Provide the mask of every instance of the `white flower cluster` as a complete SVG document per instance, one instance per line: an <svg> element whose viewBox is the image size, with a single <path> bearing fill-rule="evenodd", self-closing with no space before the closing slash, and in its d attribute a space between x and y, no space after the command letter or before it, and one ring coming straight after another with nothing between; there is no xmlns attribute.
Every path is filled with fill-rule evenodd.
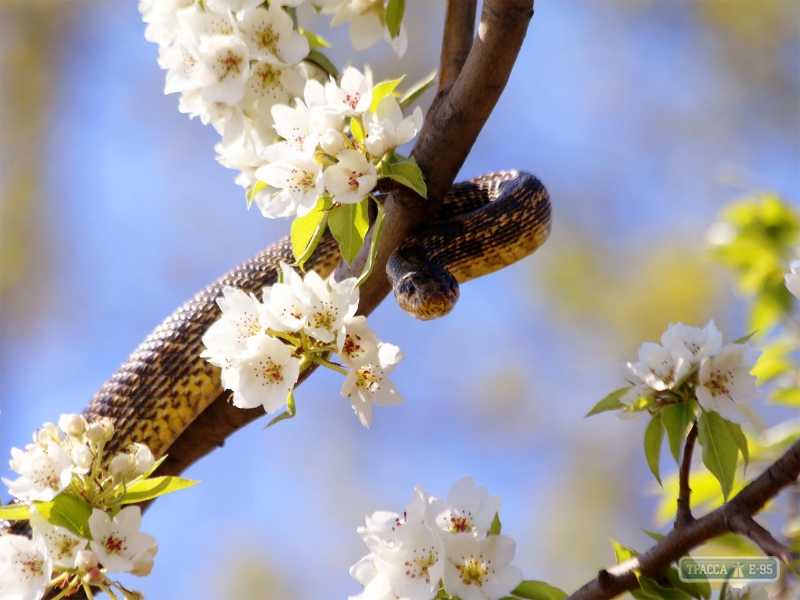
<svg viewBox="0 0 800 600"><path fill-rule="evenodd" d="M24 449L12 448L10 466L19 476L15 481L2 478L11 493L26 508L33 538L16 535L0 535L0 598L37 599L43 597L47 585L56 585L65 590L74 590L83 585L118 588L126 594L132 593L107 579L106 573L128 572L138 576L147 576L153 568L153 559L158 549L154 537L139 532L142 512L136 506L120 507L125 486L149 475L156 463L150 450L142 444L134 444L111 460L107 469L102 467L103 446L113 437L114 426L108 418L88 424L80 414L61 415L58 426L47 422L34 436L34 442ZM83 536L66 527L51 523L46 517L51 512L62 515L80 514L83 510L88 517L85 528L89 535ZM62 502L64 495L72 498Z"/></svg>
<svg viewBox="0 0 800 600"><path fill-rule="evenodd" d="M746 343L734 343L722 347L722 335L712 320L703 329L687 326L682 323L671 324L661 338L661 344L646 343L638 350L639 362L625 362L626 369L637 381L620 400L632 411L645 410L653 401L664 400L670 402L685 401L694 396L705 411L715 411L731 422L740 423L744 422L744 415L737 403L756 399L759 394L756 388L756 377L750 374L761 352Z"/></svg>
<svg viewBox="0 0 800 600"><path fill-rule="evenodd" d="M388 377L404 356L397 346L381 342L362 316L355 316L360 294L355 279L348 279L331 286L312 270L303 278L288 265L281 263L282 282L263 288L263 302L239 289L226 288L217 302L222 312L221 318L209 328L203 338L206 350L200 355L222 369L222 386L233 391L232 403L241 409L263 406L267 413L274 413L286 404L302 370L311 363L317 363L347 375L340 393L349 399L362 424L368 428L372 418L372 405L393 406L402 402L403 398ZM326 359L334 351L349 370Z"/></svg>
<svg viewBox="0 0 800 600"><path fill-rule="evenodd" d="M522 572L510 564L515 554L516 544L512 538L490 532L495 516L499 514L502 502L500 495L490 497L486 486L477 486L471 475L458 480L443 501L417 488L403 516L389 512L376 512L366 518L366 526L357 529L371 552L350 569L350 574L365 587L363 592L350 600L386 600L400 598L407 600L429 600L438 597L441 588L450 596L468 600L498 599L506 596L522 582Z"/></svg>
<svg viewBox="0 0 800 600"><path fill-rule="evenodd" d="M418 106L411 117L405 118L397 101L390 93L382 97L372 113L373 90L367 78L356 69L351 67L343 73L340 86L331 80L324 86L316 80L310 80L305 84L303 99L296 99L296 109L281 104L272 107L274 127L282 140L260 151L260 156L270 163L255 172L256 179L280 190L276 195L266 191L257 194L255 199L263 215L272 218L297 214L302 217L314 207L319 197L326 193L338 204L360 203L376 187L378 176L375 165L385 154L412 140L422 126L422 111ZM366 138L359 141L359 135L348 135L348 129L366 129Z"/></svg>
<svg viewBox="0 0 800 600"><path fill-rule="evenodd" d="M349 82L355 79L353 68L346 71L342 89L331 81L319 98L323 104L312 104L308 97L323 87L312 78L323 77L324 72L307 58L315 53L308 41L316 36L299 31L289 13L304 0L214 0L140 0L139 9L147 25L145 38L160 45L159 65L167 71L165 93L180 93L180 110L213 125L223 138L216 147L219 163L242 172L235 181L249 190L256 182L256 170L274 161L276 156L297 161L293 179L309 193L309 184L305 178L314 175L314 152L321 138L328 140L327 147L340 146L334 154L342 165L338 170L368 174L365 160L352 154L339 155L339 150L353 149L353 144L340 139L344 126L342 115L362 115L370 103L353 103ZM333 24L349 21L351 38L357 51L364 50L375 44L387 31L386 7L383 0L315 0L312 4L323 12L335 14ZM292 214L286 194L278 201L271 198L273 190L267 189L254 196L262 212L270 217ZM382 128L384 119L395 124L396 112L389 101L375 117ZM408 42L403 26L391 44L401 55ZM283 153L272 146L279 141L275 131L292 145L293 152ZM386 132L384 146L391 146L391 132ZM339 99L325 109L325 98ZM314 141L297 142L298 137L307 135ZM304 134L293 129L299 118ZM269 179L283 180L280 176L273 172ZM306 81L317 83L309 92ZM333 184L334 190L344 191L342 185ZM368 182L364 180L358 183L360 189ZM297 108L290 108L297 98ZM283 190L296 188L288 184Z"/></svg>

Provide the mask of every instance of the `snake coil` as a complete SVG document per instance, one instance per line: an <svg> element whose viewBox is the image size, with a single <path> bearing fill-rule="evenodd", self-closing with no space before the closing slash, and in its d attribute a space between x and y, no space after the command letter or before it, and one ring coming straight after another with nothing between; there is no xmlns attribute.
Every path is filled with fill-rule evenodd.
<svg viewBox="0 0 800 600"><path fill-rule="evenodd" d="M453 186L433 222L408 240L392 254L387 265L387 273L399 305L413 316L426 320L448 314L459 297L459 284L495 271L529 255L545 242L550 232L552 218L549 195L540 181L532 175L515 171L505 171L482 176ZM227 285L260 295L261 288L276 283L279 262L294 262L290 241L284 238L222 277L179 308L148 336L96 394L83 413L89 421L106 415L113 420L116 434L107 447L112 452L119 452L132 442L142 442L148 445L156 457L161 457L184 429L224 391L220 383L220 370L199 357L203 347L201 337L220 314L216 299ZM340 260L336 241L327 233L304 267L314 269L324 278L328 277Z"/></svg>

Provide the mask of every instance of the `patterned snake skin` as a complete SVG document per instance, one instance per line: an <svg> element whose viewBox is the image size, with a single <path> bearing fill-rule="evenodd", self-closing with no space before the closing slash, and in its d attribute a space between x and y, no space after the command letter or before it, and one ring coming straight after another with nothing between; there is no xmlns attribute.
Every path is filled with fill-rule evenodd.
<svg viewBox="0 0 800 600"><path fill-rule="evenodd" d="M260 295L261 288L275 283L278 262L294 262L289 239L284 238L216 281L178 309L153 331L94 397L83 413L89 421L106 415L113 420L116 432L107 448L112 452L122 451L131 442L142 442L148 445L156 457L162 456L189 424L223 392L220 382L220 370L198 357L204 347L200 338L221 313L215 301L227 285ZM400 289L409 272L424 271L427 263L446 268L459 283L493 272L530 254L547 240L551 225L550 198L540 181L530 174L508 171L487 175L453 186L434 221L395 252L387 265L387 272L400 301L406 291ZM306 265L326 278L340 261L337 244L327 233ZM417 288L427 285L417 280Z"/></svg>

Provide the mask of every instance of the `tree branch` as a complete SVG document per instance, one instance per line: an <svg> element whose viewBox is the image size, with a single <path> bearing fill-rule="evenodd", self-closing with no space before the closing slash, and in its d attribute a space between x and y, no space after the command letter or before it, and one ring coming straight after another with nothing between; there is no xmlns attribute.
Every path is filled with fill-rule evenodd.
<svg viewBox="0 0 800 600"><path fill-rule="evenodd" d="M725 533L737 533L746 535L755 541L766 553L768 549L781 559L791 558L791 553L781 555L780 546L768 532L752 520L752 516L785 487L795 482L800 474L800 440L797 440L784 455L726 504L705 516L673 530L652 548L637 558L601 571L596 579L586 584L570 596L567 600L605 600L639 587L634 569L651 578L657 578L674 562L694 548Z"/></svg>
<svg viewBox="0 0 800 600"><path fill-rule="evenodd" d="M440 92L449 89L456 81L465 63L473 42L477 0L448 0L445 22L445 29L440 60L441 71L439 87Z"/></svg>
<svg viewBox="0 0 800 600"><path fill-rule="evenodd" d="M732 532L747 538L754 542L767 556L773 556L778 558L787 564L792 561L792 554L791 550L774 538L771 533L758 523L750 516L742 514L735 514L729 521L729 525Z"/></svg>
<svg viewBox="0 0 800 600"><path fill-rule="evenodd" d="M425 178L428 189L428 199L423 199L407 188L402 188L390 194L385 203L386 223L373 273L361 287L359 314L369 315L391 290L384 270L389 256L412 232L421 227L437 211L505 87L525 36L533 10L533 0L485 0L478 33L463 67L454 84L447 90L438 92L429 111L413 153ZM217 398L177 439L168 450L169 456L158 470L158 475L175 475L223 444L227 437L264 414L263 409L242 410L229 404L227 393ZM343 262L337 270L337 279L360 275L366 262L369 246L369 238L358 256L349 267ZM444 38L455 39L463 38L463 31L456 33L451 29L458 26L449 23ZM308 370L301 378L301 383L309 374Z"/></svg>
<svg viewBox="0 0 800 600"><path fill-rule="evenodd" d="M691 509L691 490L689 483L693 452L698 434L698 426L697 421L695 421L687 437L685 444L683 457L679 473L679 495L677 501L677 514L675 522L675 528L683 528L694 520Z"/></svg>

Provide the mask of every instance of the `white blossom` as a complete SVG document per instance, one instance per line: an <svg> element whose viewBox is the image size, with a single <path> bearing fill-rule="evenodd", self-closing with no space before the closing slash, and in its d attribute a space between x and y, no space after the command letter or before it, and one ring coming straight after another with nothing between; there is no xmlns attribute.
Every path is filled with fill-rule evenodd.
<svg viewBox="0 0 800 600"><path fill-rule="evenodd" d="M722 334L717 328L713 319L703 328L690 327L682 323L670 324L667 330L662 336L661 341L664 347L674 355L681 356L687 360L693 365L699 364L702 360L717 353L722 346Z"/></svg>
<svg viewBox="0 0 800 600"><path fill-rule="evenodd" d="M639 350L639 362L635 363L627 362L626 365L629 371L654 390L659 391L670 389L690 371L691 365L688 359L672 353L667 349L655 343L644 343Z"/></svg>
<svg viewBox="0 0 800 600"><path fill-rule="evenodd" d="M785 284L788 289L796 298L800 299L800 260L794 260L790 266L790 272L785 275Z"/></svg>
<svg viewBox="0 0 800 600"><path fill-rule="evenodd" d="M756 399L759 395L756 385L756 377L750 374L761 352L747 344L731 344L724 347L714 356L704 359L701 364L698 376L698 385L695 391L698 402L704 410L717 412L724 418L735 423L743 423L745 416L737 403Z"/></svg>
<svg viewBox="0 0 800 600"><path fill-rule="evenodd" d="M94 456L90 448L85 445L75 445L70 452L70 457L74 465L73 471L77 473L84 474L88 473L91 468Z"/></svg>
<svg viewBox="0 0 800 600"><path fill-rule="evenodd" d="M399 598L391 589L388 577L386 573L379 570L376 564L376 558L374 554L369 554L361 559L361 560L350 568L350 575L365 588L362 593L354 596L349 596L349 600L399 600Z"/></svg>
<svg viewBox="0 0 800 600"><path fill-rule="evenodd" d="M354 150L343 150L337 155L338 163L327 168L324 172L324 181L326 189L330 192L336 202L344 204L352 204L361 202L375 187L377 183L377 175L374 165L366 159L364 155Z"/></svg>
<svg viewBox="0 0 800 600"><path fill-rule="evenodd" d="M330 288L315 271L310 271L303 280L310 293L308 322L304 331L310 336L325 343L333 342L344 321L353 317L357 309L359 300L359 290L356 286L356 278L349 278L337 283Z"/></svg>
<svg viewBox="0 0 800 600"><path fill-rule="evenodd" d="M322 166L311 159L304 159L300 158L267 165L259 169L256 173L256 177L274 187L282 190L281 195L288 195L293 207L297 210L298 216L303 216L313 209L319 197L324 193L323 172Z"/></svg>
<svg viewBox="0 0 800 600"><path fill-rule="evenodd" d="M351 405L363 426L369 427L372 417L372 405L393 406L402 403L403 399L393 382L389 381L388 376L402 359L403 355L399 348L391 344L383 344L379 346L377 357L364 365L350 370L341 389L342 395L350 399Z"/></svg>
<svg viewBox="0 0 800 600"><path fill-rule="evenodd" d="M378 103L375 113L369 113L365 124L368 132L366 140L366 148L372 156L380 156L412 140L422 127L423 117L421 108L417 107L410 117L404 118L402 111L396 99L389 94Z"/></svg>
<svg viewBox="0 0 800 600"><path fill-rule="evenodd" d="M434 597L444 573L445 565L445 549L441 536L422 523L407 523L395 532L395 544L391 547L383 544L372 549L375 554L375 563L379 571L385 573L391 591L402 598L412 600L429 600Z"/></svg>
<svg viewBox="0 0 800 600"><path fill-rule="evenodd" d="M262 404L267 413L274 413L285 405L288 394L299 378L299 360L293 356L289 347L277 339L265 336L259 339L259 344L244 356L234 370L238 373L236 385L232 387L234 392L232 400L234 406L241 408L254 408Z"/></svg>
<svg viewBox="0 0 800 600"><path fill-rule="evenodd" d="M240 12L250 11L262 4L263 0L205 0L205 5L211 10L220 14L226 15L230 12Z"/></svg>
<svg viewBox="0 0 800 600"><path fill-rule="evenodd" d="M367 326L366 316L355 316L344 321L340 332L337 338L337 352L341 360L350 367L358 367L376 356L380 342L375 332Z"/></svg>
<svg viewBox="0 0 800 600"><path fill-rule="evenodd" d="M386 39L390 44L398 57L402 58L407 48L407 35L402 24L397 38L392 40L385 22L385 8L383 0L349 0L344 4L336 8L336 14L330 25L332 26L349 21L349 37L354 50L361 52L371 48L382 39Z"/></svg>
<svg viewBox="0 0 800 600"><path fill-rule="evenodd" d="M63 527L52 525L40 515L34 506L30 507L30 522L33 532L33 539L47 549L46 555L55 565L68 568L75 568L77 555L82 550L86 548L88 541L79 537Z"/></svg>
<svg viewBox="0 0 800 600"><path fill-rule="evenodd" d="M465 476L456 482L448 493L445 500L435 498L431 499L426 515L429 521L444 533L454 534L469 533L477 536L487 533L496 514L501 511L502 499L500 495L490 497L487 486L478 486L472 476Z"/></svg>
<svg viewBox="0 0 800 600"><path fill-rule="evenodd" d="M95 508L89 518L89 525L92 536L91 548L97 555L102 565L111 573L130 571L134 568L133 558L146 552L156 543L154 537L139 532L141 521L141 511L139 507L127 506L120 511L113 520L102 510Z"/></svg>
<svg viewBox="0 0 800 600"><path fill-rule="evenodd" d="M302 100L298 99L295 108L279 104L272 107L271 111L274 121L274 127L278 134L285 140L267 147L260 153L261 157L270 162L278 162L295 158L310 158L315 152L319 139L319 132L314 131L311 125L310 112Z"/></svg>
<svg viewBox="0 0 800 600"><path fill-rule="evenodd" d="M237 288L225 287L222 295L215 300L222 312L221 317L208 328L202 339L206 349L200 354L213 364L222 368L230 367L250 348L258 343L258 339L265 335L265 322L264 307L253 294L248 294Z"/></svg>
<svg viewBox="0 0 800 600"><path fill-rule="evenodd" d="M339 86L333 81L328 82L325 87L325 93L328 104L339 113L346 116L356 116L361 115L369 109L372 101L372 91L370 85L365 76L353 67L348 67L344 72Z"/></svg>
<svg viewBox="0 0 800 600"><path fill-rule="evenodd" d="M447 560L445 561L443 583L448 594L458 597L462 600L477 600L498 599L506 596L522 582L523 576L519 569L510 565L515 553L515 541L506 535L494 535L481 539L470 535L460 534L449 541L446 547Z"/></svg>
<svg viewBox="0 0 800 600"><path fill-rule="evenodd" d="M304 79L302 74L296 66L280 64L268 61L260 61L251 67L251 76L247 82L244 96L241 105L248 116L257 121L263 126L271 127L274 123L272 113L272 108L277 105L284 105L289 104L291 98L299 95L303 91Z"/></svg>
<svg viewBox="0 0 800 600"><path fill-rule="evenodd" d="M17 448L12 449L11 469L18 473L20 477L13 481L3 478L2 481L7 485L10 494L20 500L29 502L36 501L50 501L68 486L71 480L74 467L70 457L59 443L50 440L44 445L31 445L24 453Z"/></svg>
<svg viewBox="0 0 800 600"><path fill-rule="evenodd" d="M307 56L309 51L309 44L307 38L299 32L295 31L291 17L276 3L272 3L269 9L257 8L242 15L238 24L240 33L253 58L261 59L268 58L273 58L285 64L297 64Z"/></svg>
<svg viewBox="0 0 800 600"><path fill-rule="evenodd" d="M306 325L310 308L310 293L299 274L286 263L279 263L283 276L283 282L263 288L263 298L266 309L266 316L271 329L282 332L295 332L301 329Z"/></svg>
<svg viewBox="0 0 800 600"><path fill-rule="evenodd" d="M245 92L245 84L250 76L249 52L243 42L233 36L216 36L204 41L200 53L200 63L197 73L197 78L203 89L202 94L203 100L207 102L222 102L229 105L234 105L241 101Z"/></svg>
<svg viewBox="0 0 800 600"><path fill-rule="evenodd" d="M41 540L36 541L20 535L0 535L0 596L6 600L38 600L45 594L46 585L50 582L52 571L52 561L47 558L45 548Z"/></svg>

